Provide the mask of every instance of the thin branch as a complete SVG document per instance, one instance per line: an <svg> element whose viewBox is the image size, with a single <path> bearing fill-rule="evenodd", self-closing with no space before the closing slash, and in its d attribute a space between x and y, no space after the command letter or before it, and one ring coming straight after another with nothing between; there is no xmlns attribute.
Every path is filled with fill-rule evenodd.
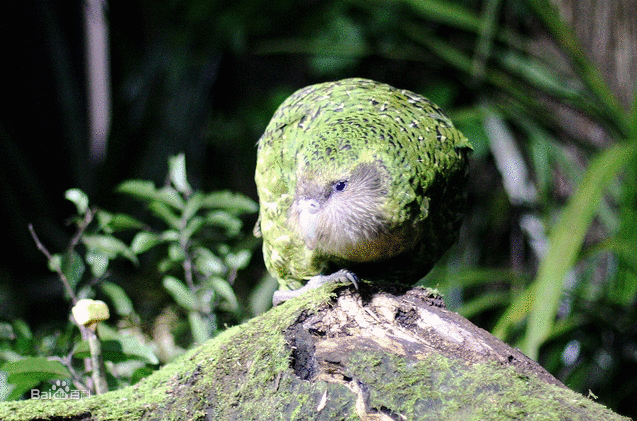
<svg viewBox="0 0 637 421"><path fill-rule="evenodd" d="M97 208L91 208L87 210L87 211L82 222L78 224L78 228L76 232L69 243L67 250L70 251L74 249L80 241L83 234L87 227L89 226L97 212Z"/></svg>
<svg viewBox="0 0 637 421"><path fill-rule="evenodd" d="M70 298L73 305L77 304L77 298L66 276L58 265L49 265L55 270L59 277L63 285L65 290ZM29 224L28 227L32 237L35 243L37 248L45 255L50 263L53 257L48 250L40 240L35 232L32 224Z"/></svg>
<svg viewBox="0 0 637 421"><path fill-rule="evenodd" d="M82 375L75 370L72 363L72 358L73 354L72 352L67 355L63 357L55 356L48 357L48 359L54 361L58 361L65 365L71 374L71 378L73 383L75 387L82 391L89 392L91 390L82 380Z"/></svg>

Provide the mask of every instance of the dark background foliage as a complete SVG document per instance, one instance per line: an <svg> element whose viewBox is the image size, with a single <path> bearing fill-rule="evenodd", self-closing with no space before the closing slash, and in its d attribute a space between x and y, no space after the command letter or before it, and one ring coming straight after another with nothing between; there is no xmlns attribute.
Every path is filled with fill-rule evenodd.
<svg viewBox="0 0 637 421"><path fill-rule="evenodd" d="M637 252L637 204L635 159L623 166L603 154L615 145L635 145L637 120L632 98L637 65L635 13L629 0L608 3L589 0L580 2L516 1L337 0L147 1L111 2L107 5L113 118L103 161L89 153L83 1L28 0L4 3L0 9L0 42L3 61L0 124L0 180L2 239L5 245L0 264L0 319L26 319L34 331L54 329L69 317L62 290L30 236L26 225L33 222L43 242L52 250L63 250L73 231L65 222L74 209L64 198L64 190L78 186L101 208L140 214L133 203L113 190L117 184L132 177L165 182L167 157L185 151L191 184L206 191L229 189L256 199L254 182L255 144L280 101L297 89L312 83L353 76L370 78L421 93L443 106L474 144L469 195L470 207L459 243L424 281L443 290L448 306L530 353L569 386L585 394L591 389L599 400L625 415L637 416L631 397L637 393ZM168 301L153 270L121 263L112 276L130 294L147 325ZM252 302L264 281L264 266L257 252L250 267L240 273L234 286L245 311L231 323L256 314ZM549 322L542 321L542 312L524 310L524 292L542 284L548 295L535 299L533 309L546 304ZM593 177L597 161L620 167L604 177ZM573 254L573 261L550 263L545 252ZM560 230L559 215L572 209L573 228ZM579 243L578 229L587 235ZM544 332L534 343L534 332ZM586 197L577 202L575 191ZM597 200L594 192L608 193Z"/></svg>

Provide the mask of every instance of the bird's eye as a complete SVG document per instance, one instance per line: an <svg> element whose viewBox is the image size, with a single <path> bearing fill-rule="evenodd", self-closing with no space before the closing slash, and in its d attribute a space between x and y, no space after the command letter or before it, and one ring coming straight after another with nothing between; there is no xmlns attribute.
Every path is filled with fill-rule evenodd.
<svg viewBox="0 0 637 421"><path fill-rule="evenodd" d="M333 189L335 192L339 192L344 191L347 185L347 181L338 181L333 184Z"/></svg>

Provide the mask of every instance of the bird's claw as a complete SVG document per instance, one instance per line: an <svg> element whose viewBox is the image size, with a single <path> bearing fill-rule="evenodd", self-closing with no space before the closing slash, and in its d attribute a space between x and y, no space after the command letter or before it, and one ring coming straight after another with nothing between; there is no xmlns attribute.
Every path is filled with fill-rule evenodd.
<svg viewBox="0 0 637 421"><path fill-rule="evenodd" d="M352 272L346 269L342 269L329 275L315 275L301 288L290 291L275 291L273 298L273 306L276 306L281 303L288 300L299 296L309 290L315 289L323 285L330 283L351 282L358 292L358 277Z"/></svg>
<svg viewBox="0 0 637 421"><path fill-rule="evenodd" d="M346 269L342 269L329 275L319 275L313 276L303 288L312 289L316 288L323 285L330 283L349 282L353 284L357 291L358 289L358 277L352 272Z"/></svg>

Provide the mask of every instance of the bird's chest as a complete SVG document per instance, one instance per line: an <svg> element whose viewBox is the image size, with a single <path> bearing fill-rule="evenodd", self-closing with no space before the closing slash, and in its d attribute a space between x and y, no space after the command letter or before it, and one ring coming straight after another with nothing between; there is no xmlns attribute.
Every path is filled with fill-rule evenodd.
<svg viewBox="0 0 637 421"><path fill-rule="evenodd" d="M398 255L412 248L416 243L420 237L422 231L417 227L411 226L411 223L409 227L399 227L387 232L382 232L371 238L367 238L351 244L339 251L336 257L355 263L360 263L386 260Z"/></svg>

